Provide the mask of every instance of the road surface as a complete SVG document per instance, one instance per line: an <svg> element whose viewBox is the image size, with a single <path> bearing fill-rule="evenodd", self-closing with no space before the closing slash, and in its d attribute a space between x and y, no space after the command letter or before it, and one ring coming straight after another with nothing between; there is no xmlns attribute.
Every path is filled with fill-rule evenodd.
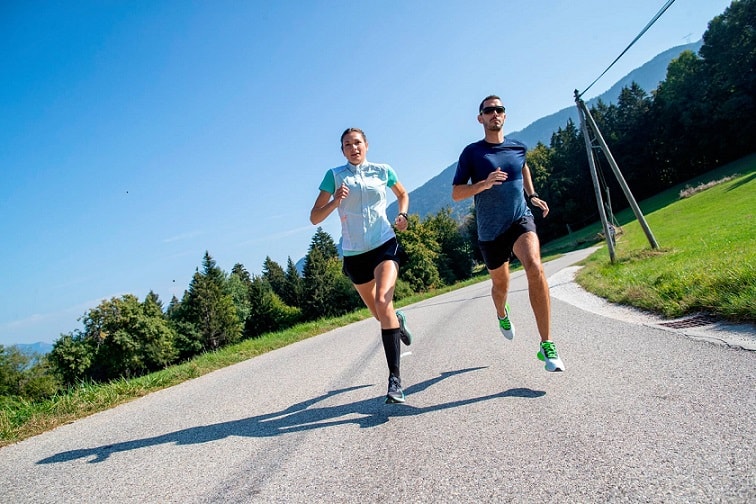
<svg viewBox="0 0 756 504"><path fill-rule="evenodd" d="M517 335L511 343L499 335L487 281L404 308L416 341L403 349L402 372L407 404L384 405L387 374L377 323L369 319L286 347L0 449L0 503L307 503L608 502L756 502L756 353L735 345L716 344L652 325L608 317L561 299L573 297L560 280L554 285L553 336L567 368L564 373L547 373L535 357L538 341L522 272L513 275L510 302ZM547 273L553 280L580 257L580 252L547 264Z"/></svg>

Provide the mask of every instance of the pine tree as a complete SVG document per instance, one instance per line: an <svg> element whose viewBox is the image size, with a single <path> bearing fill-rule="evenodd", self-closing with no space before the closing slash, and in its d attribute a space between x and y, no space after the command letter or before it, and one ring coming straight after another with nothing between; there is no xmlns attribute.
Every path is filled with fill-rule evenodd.
<svg viewBox="0 0 756 504"><path fill-rule="evenodd" d="M309 250L318 249L323 258L327 260L333 258L338 258L338 249L332 237L320 227L318 227L314 236L313 236Z"/></svg>
<svg viewBox="0 0 756 504"><path fill-rule="evenodd" d="M263 265L263 276L267 281L273 290L279 297L283 298L286 287L286 274L283 269L278 263L274 261L267 255Z"/></svg>
<svg viewBox="0 0 756 504"><path fill-rule="evenodd" d="M203 270L194 274L188 290L182 303L186 305L182 313L182 319L195 327L193 332L190 327L183 327L190 334L183 334L191 339L199 337L202 350L214 350L224 345L238 341L242 332L242 323L239 319L232 295L227 291L225 274L217 265L207 251L203 260Z"/></svg>
<svg viewBox="0 0 756 504"><path fill-rule="evenodd" d="M303 296L303 280L293 260L289 255L287 264L285 288L281 297L286 304L293 307L301 307Z"/></svg>
<svg viewBox="0 0 756 504"><path fill-rule="evenodd" d="M303 283L303 297L301 306L303 316L309 320L344 314L359 306L355 301L354 290L347 278L343 274L336 246L332 238L319 227L313 238L305 259Z"/></svg>
<svg viewBox="0 0 756 504"><path fill-rule="evenodd" d="M237 318L243 325L247 320L251 313L250 293L251 281L247 281L241 276L233 272L229 276L225 284L227 293L230 295L236 310Z"/></svg>

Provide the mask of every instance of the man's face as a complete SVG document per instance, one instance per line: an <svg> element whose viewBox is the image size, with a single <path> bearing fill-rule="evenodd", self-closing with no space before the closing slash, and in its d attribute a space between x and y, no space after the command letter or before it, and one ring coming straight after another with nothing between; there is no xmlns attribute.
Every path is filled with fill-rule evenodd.
<svg viewBox="0 0 756 504"><path fill-rule="evenodd" d="M500 131L503 127L504 122L506 118L505 109L499 99L492 99L484 102L482 109L478 117L478 121L483 125L485 130L490 131Z"/></svg>
<svg viewBox="0 0 756 504"><path fill-rule="evenodd" d="M361 134L357 132L351 132L344 136L342 143L342 151L347 160L354 165L358 165L365 161L368 145Z"/></svg>

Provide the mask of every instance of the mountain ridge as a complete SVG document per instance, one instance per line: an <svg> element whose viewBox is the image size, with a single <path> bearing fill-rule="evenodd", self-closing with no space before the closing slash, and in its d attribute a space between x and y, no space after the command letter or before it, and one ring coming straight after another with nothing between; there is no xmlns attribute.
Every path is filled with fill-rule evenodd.
<svg viewBox="0 0 756 504"><path fill-rule="evenodd" d="M460 221L468 214L472 205L471 198L455 203L451 198L451 183L456 167L456 160L421 186L410 192L411 213L416 214L422 219L429 215L434 215L444 208L449 207L453 218ZM704 41L700 40L696 42L677 46L662 52L644 64L630 72L620 79L608 90L598 96L586 101L588 107L595 105L600 100L606 103L616 103L622 89L630 86L634 81L647 92L655 90L666 77L666 71L670 62L686 50L698 52ZM539 142L549 145L553 133L566 125L569 118L578 125L579 121L576 107L568 107L538 119L523 129L507 134L507 136L521 141L529 147L534 147ZM393 220L398 211L396 202L392 202L387 208L388 220Z"/></svg>

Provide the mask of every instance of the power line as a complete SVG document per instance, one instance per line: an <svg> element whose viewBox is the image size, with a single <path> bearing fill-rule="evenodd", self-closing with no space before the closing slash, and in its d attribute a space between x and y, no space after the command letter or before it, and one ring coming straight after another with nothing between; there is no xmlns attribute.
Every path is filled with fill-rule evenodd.
<svg viewBox="0 0 756 504"><path fill-rule="evenodd" d="M582 92L577 95L578 99L593 86L634 44L638 40L645 34L645 33L659 18L674 2L676 0L668 0L666 3L652 19L635 38L609 66Z"/></svg>

